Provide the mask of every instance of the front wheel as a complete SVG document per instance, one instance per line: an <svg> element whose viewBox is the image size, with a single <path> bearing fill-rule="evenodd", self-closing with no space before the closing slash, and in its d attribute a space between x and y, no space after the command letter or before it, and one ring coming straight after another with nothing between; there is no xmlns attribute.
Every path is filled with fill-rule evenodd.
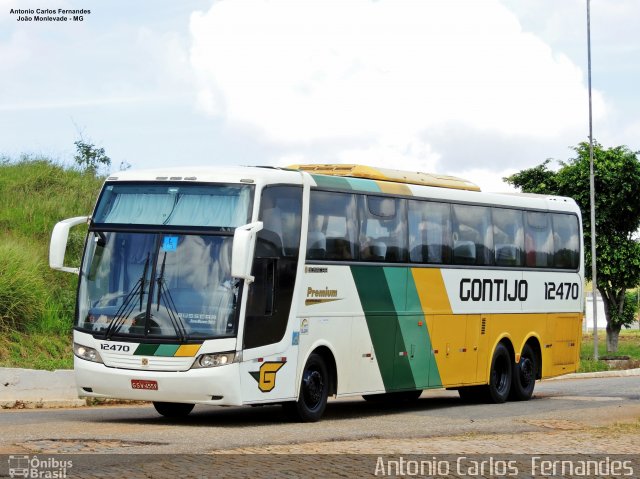
<svg viewBox="0 0 640 479"><path fill-rule="evenodd" d="M523 347L519 363L513 369L512 381L510 398L517 401L529 400L532 396L538 371L537 359L532 348L528 344Z"/></svg>
<svg viewBox="0 0 640 479"><path fill-rule="evenodd" d="M154 407L158 413L165 417L170 418L182 418L187 416L194 409L194 404L177 403L165 402L153 402Z"/></svg>
<svg viewBox="0 0 640 479"><path fill-rule="evenodd" d="M326 365L323 359L320 355L314 353L310 355L304 368L298 401L283 404L286 413L293 419L302 422L316 422L322 417L327 403L329 387L329 377Z"/></svg>

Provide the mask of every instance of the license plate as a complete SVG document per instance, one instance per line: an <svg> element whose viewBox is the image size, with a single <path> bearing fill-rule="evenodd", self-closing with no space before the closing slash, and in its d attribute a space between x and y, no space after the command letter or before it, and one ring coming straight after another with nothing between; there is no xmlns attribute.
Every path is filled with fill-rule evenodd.
<svg viewBox="0 0 640 479"><path fill-rule="evenodd" d="M133 389L152 390L158 390L158 385L157 381L153 380L142 380L132 379L131 381L131 385Z"/></svg>

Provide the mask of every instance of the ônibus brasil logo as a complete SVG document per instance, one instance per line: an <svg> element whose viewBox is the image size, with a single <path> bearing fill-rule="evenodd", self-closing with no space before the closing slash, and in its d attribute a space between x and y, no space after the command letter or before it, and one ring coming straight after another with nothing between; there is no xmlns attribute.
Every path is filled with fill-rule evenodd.
<svg viewBox="0 0 640 479"><path fill-rule="evenodd" d="M37 456L19 455L10 455L8 459L9 475L12 478L30 478L53 479L65 479L69 470L73 467L72 461L57 459L53 457L41 458Z"/></svg>

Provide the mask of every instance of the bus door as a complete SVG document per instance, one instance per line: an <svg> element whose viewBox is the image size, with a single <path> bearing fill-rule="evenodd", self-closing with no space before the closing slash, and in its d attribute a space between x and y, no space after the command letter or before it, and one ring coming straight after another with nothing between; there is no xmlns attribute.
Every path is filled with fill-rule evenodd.
<svg viewBox="0 0 640 479"><path fill-rule="evenodd" d="M297 346L290 337L285 337L291 308L299 256L302 200L302 187L288 186L265 187L262 193L259 220L263 222L263 228L258 234L253 263L252 274L256 280L246 288L248 294L243 339L243 362L241 366L241 382L244 400L248 402L293 397L297 363Z"/></svg>

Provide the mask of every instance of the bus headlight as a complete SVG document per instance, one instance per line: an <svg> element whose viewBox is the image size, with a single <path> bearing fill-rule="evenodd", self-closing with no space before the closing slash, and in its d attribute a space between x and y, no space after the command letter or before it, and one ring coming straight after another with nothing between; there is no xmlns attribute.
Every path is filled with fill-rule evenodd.
<svg viewBox="0 0 640 479"><path fill-rule="evenodd" d="M221 366L233 363L235 358L235 352L226 352L224 353L220 353L204 354L200 356L194 364L192 368L205 368Z"/></svg>
<svg viewBox="0 0 640 479"><path fill-rule="evenodd" d="M89 347L74 343L73 346L74 354L78 357L85 360L99 363L103 362L97 350Z"/></svg>

